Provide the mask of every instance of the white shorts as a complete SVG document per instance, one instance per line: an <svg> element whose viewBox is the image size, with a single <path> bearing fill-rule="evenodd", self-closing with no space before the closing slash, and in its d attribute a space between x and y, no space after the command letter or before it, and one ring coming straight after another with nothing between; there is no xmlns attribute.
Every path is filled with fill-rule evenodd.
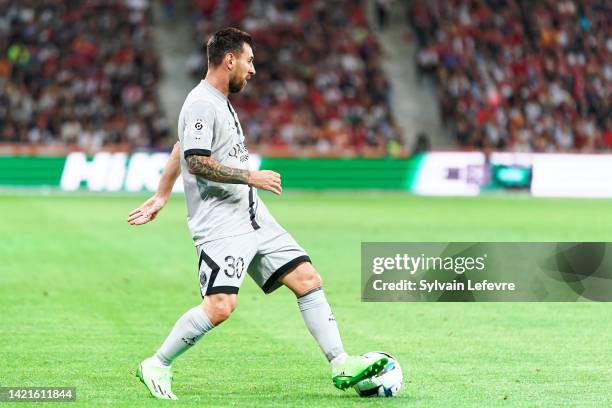
<svg viewBox="0 0 612 408"><path fill-rule="evenodd" d="M203 243L196 248L199 259L199 278L200 290L202 297L216 293L237 294L247 272L262 290L267 294L281 286L279 278L303 262L311 262L309 256L297 243L291 235L277 225L265 225L261 228L245 234L220 239Z"/></svg>

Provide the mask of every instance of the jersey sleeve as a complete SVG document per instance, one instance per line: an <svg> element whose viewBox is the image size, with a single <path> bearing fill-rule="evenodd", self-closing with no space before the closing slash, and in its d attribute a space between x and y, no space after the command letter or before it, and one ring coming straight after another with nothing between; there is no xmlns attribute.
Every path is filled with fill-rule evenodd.
<svg viewBox="0 0 612 408"><path fill-rule="evenodd" d="M211 150L213 135L215 116L215 112L213 106L210 102L202 101L196 101L188 107L185 117L185 127L183 133L182 149L185 158L191 155L211 156Z"/></svg>

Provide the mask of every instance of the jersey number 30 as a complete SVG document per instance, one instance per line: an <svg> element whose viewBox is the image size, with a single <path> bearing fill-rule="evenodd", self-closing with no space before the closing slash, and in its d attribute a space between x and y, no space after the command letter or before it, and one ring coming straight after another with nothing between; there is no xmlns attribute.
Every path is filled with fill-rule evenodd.
<svg viewBox="0 0 612 408"><path fill-rule="evenodd" d="M236 277L236 278L240 279L244 270L244 265L245 265L243 257L234 258L233 256L226 256L225 259L226 266L223 271L228 278Z"/></svg>

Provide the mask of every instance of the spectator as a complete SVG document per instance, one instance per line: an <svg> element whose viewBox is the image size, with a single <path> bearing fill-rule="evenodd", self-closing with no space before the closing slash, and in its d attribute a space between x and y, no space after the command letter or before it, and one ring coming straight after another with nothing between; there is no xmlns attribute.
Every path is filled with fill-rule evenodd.
<svg viewBox="0 0 612 408"><path fill-rule="evenodd" d="M377 26L379 30L383 30L387 27L390 12L392 6L393 0L375 0L375 8L377 20Z"/></svg>

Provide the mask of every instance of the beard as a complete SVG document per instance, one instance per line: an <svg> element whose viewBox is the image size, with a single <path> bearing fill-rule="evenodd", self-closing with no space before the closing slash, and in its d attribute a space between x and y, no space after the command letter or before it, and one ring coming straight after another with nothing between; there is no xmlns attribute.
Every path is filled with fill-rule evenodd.
<svg viewBox="0 0 612 408"><path fill-rule="evenodd" d="M241 91L245 86L246 84L246 80L244 80L240 81L236 79L232 79L229 83L229 92L232 93L237 93Z"/></svg>

